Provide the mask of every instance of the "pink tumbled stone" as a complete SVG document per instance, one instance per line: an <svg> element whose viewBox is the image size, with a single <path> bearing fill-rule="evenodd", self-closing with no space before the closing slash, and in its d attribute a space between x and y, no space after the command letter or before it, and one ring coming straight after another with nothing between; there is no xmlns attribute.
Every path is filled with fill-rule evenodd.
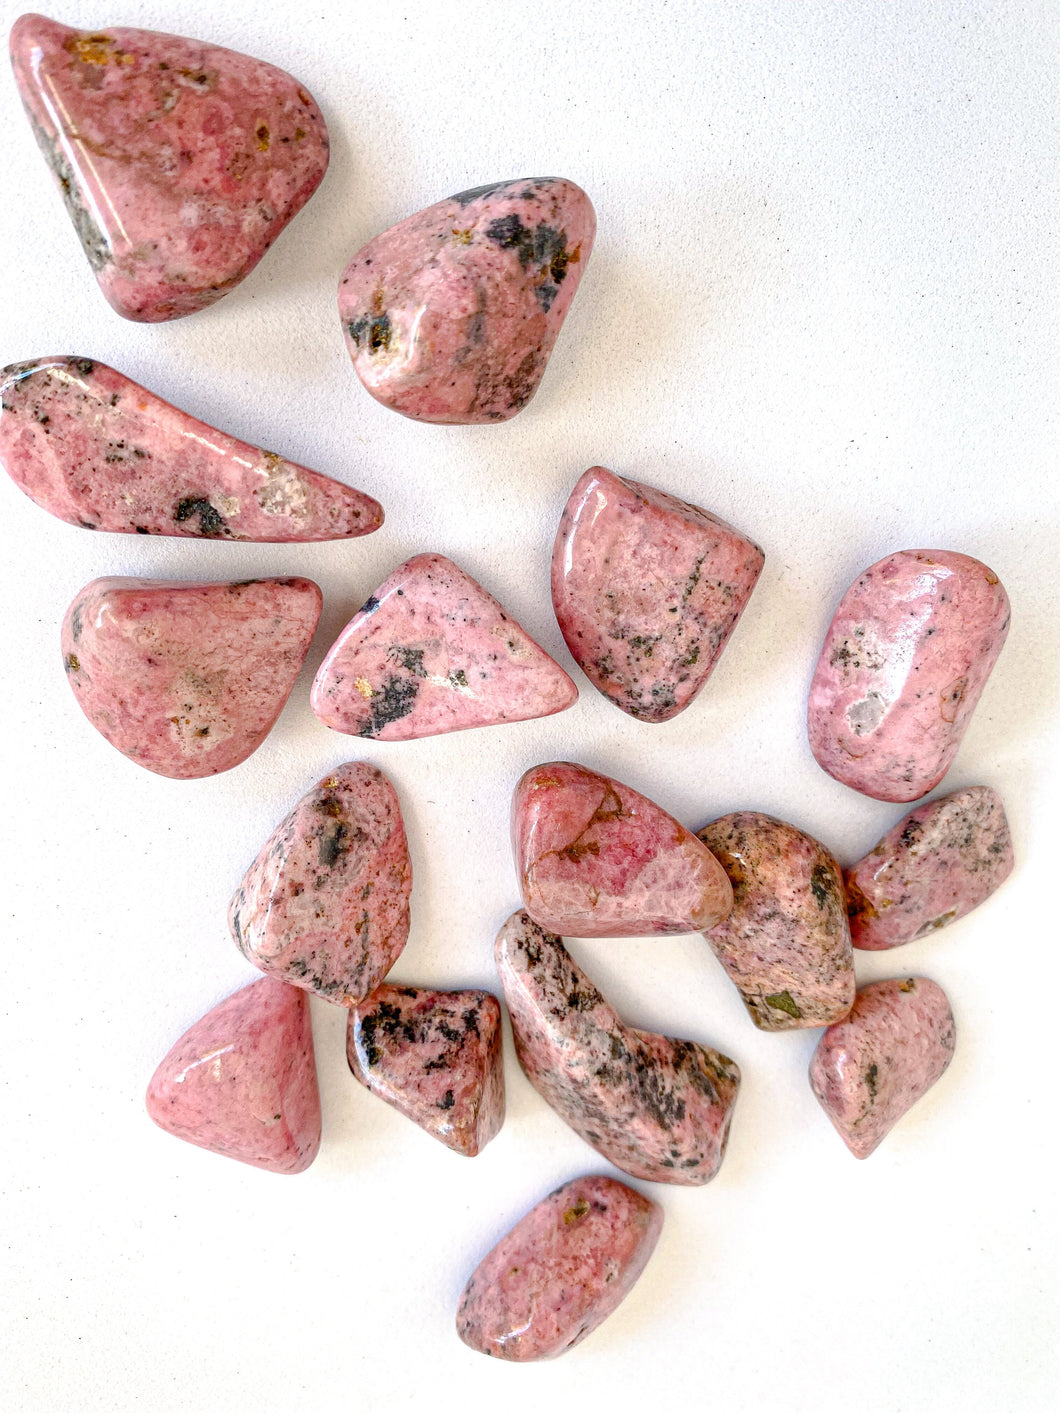
<svg viewBox="0 0 1060 1413"><path fill-rule="evenodd" d="M56 517L81 528L115 532L273 542L312 541L348 538L369 533L383 524L382 506L357 490L230 436L182 412L106 365L83 358L54 356L0 369L0 464L27 496Z"/></svg>
<svg viewBox="0 0 1060 1413"><path fill-rule="evenodd" d="M810 690L808 717L809 743L818 763L836 779L874 798L898 802L914 801L935 787L949 769L985 684L1004 643L1010 620L1009 600L995 573L976 559L942 549L895 552L867 569L844 595L827 633Z"/></svg>
<svg viewBox="0 0 1060 1413"><path fill-rule="evenodd" d="M242 763L263 743L291 693L313 637L323 601L317 584L302 578L265 579L228 583L190 583L115 577L95 580L78 593L62 625L62 649L67 678L85 715L109 742L134 762L161 775L182 779L212 776Z"/></svg>
<svg viewBox="0 0 1060 1413"><path fill-rule="evenodd" d="M703 688L748 601L762 569L764 554L750 539L705 510L646 485L619 477L603 467L592 467L578 481L564 509L552 557L552 596L557 619L570 651L588 678L611 702L639 720L662 723L684 710Z"/></svg>
<svg viewBox="0 0 1060 1413"><path fill-rule="evenodd" d="M190 1143L269 1171L292 1174L305 1170L315 1159L321 1140L321 1117L309 1006L306 994L266 977L243 988L211 1010L182 1036L158 1067L147 1090L146 1105L151 1119L167 1132Z"/></svg>
<svg viewBox="0 0 1060 1413"><path fill-rule="evenodd" d="M734 1061L705 1045L628 1027L580 968L576 966L560 939L546 932L523 911L508 919L497 937L495 952L519 1061L531 1084L570 1127L619 1168L637 1178L683 1185L703 1185L716 1175L724 1156L741 1073Z"/></svg>
<svg viewBox="0 0 1060 1413"><path fill-rule="evenodd" d="M366 602L338 637L316 675L311 698L314 712L328 727L345 733L385 740L404 740L551 715L572 706L579 693L569 677L475 580L442 555L422 554L399 566Z"/></svg>
<svg viewBox="0 0 1060 1413"><path fill-rule="evenodd" d="M38 143L58 185L86 255L107 300L122 317L147 322L170 320L207 307L241 282L319 185L328 163L328 136L320 110L296 79L267 63L202 41L131 28L80 31L30 13L15 22L9 41L17 86Z"/></svg>
<svg viewBox="0 0 1060 1413"><path fill-rule="evenodd" d="M856 1158L867 1158L900 1119L941 1077L952 1059L955 1043L955 1022L945 993L936 983L923 977L875 982L859 989L849 1017L825 1030L810 1064L810 1082L814 1093L847 1146Z"/></svg>
<svg viewBox="0 0 1060 1413"><path fill-rule="evenodd" d="M477 1351L506 1360L521 1362L555 1357L572 1348L593 1331L616 1309L644 1270L660 1235L664 1213L657 1205L625 1185L607 1177L593 1176L572 1180L536 1205L483 1259L464 1288L457 1314L457 1332L463 1341Z"/></svg>
<svg viewBox="0 0 1060 1413"><path fill-rule="evenodd" d="M529 769L516 786L512 809L513 848L524 904L532 918L551 933L580 937L667 935L705 929L722 920L732 908L732 889L723 869L707 848L665 810L630 787L572 762L553 762Z"/></svg>
<svg viewBox="0 0 1060 1413"><path fill-rule="evenodd" d="M476 1156L502 1127L505 1109L500 1003L490 993L478 990L434 991L404 986L382 985L350 1011L347 1032L347 1058L352 1073L363 1085L448 1147L465 1156Z"/></svg>
<svg viewBox="0 0 1060 1413"><path fill-rule="evenodd" d="M759 812L741 811L722 817L697 833L730 877L734 900L730 915L705 933L706 939L738 990L756 1026L766 1032L828 1025L847 1015L854 1000L855 978L842 875L833 857L818 841L789 824Z"/></svg>
<svg viewBox="0 0 1060 1413"><path fill-rule="evenodd" d="M587 194L571 182L553 177L502 182L466 191L435 204L382 233L361 249L346 268L339 287L339 311L349 352L360 379L372 396L389 408L424 422L464 424L498 422L514 416L534 395L591 252L595 231L595 215Z"/></svg>
<svg viewBox="0 0 1060 1413"><path fill-rule="evenodd" d="M992 894L1013 871L1014 855L1007 819L999 795L987 786L970 787L918 807L893 827L866 856L846 871L845 878L853 946L865 950L884 950L921 938L966 915Z"/></svg>
<svg viewBox="0 0 1060 1413"><path fill-rule="evenodd" d="M358 1003L380 983L399 956L408 937L412 870L397 794L382 772L365 762L343 764L323 778L278 825L247 872L229 907L229 924L234 940L247 959L264 971L344 1006Z"/></svg>

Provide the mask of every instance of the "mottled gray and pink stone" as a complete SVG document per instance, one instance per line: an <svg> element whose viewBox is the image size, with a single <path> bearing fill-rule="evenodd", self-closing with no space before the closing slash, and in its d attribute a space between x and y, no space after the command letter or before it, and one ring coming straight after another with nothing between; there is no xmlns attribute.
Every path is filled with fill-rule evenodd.
<svg viewBox="0 0 1060 1413"><path fill-rule="evenodd" d="M399 566L365 603L336 640L317 673L311 697L314 712L328 727L345 733L384 740L405 740L482 726L510 723L554 714L571 706L579 696L572 680L474 579L441 554L422 554Z"/></svg>
<svg viewBox="0 0 1060 1413"><path fill-rule="evenodd" d="M885 950L923 937L966 915L986 899L1006 880L1014 866L1013 846L1004 807L995 790L975 785L920 806L896 824L868 854L844 872L853 945L862 950Z"/></svg>
<svg viewBox="0 0 1060 1413"><path fill-rule="evenodd" d="M243 988L209 1011L179 1039L158 1067L147 1089L146 1106L152 1120L167 1132L190 1143L269 1171L290 1174L302 1172L314 1161L321 1141L321 1115L308 999L305 993L266 977Z"/></svg>
<svg viewBox="0 0 1060 1413"><path fill-rule="evenodd" d="M943 989L925 977L879 981L859 989L849 1017L825 1030L810 1062L810 1082L814 1093L847 1146L856 1158L867 1158L901 1118L941 1077L953 1057L956 1033L953 1014Z"/></svg>
<svg viewBox="0 0 1060 1413"><path fill-rule="evenodd" d="M381 771L365 762L352 762L330 771L290 812L265 843L233 897L228 914L231 934L246 958L262 970L341 1005L355 1005L379 985L403 949L409 932L412 872L404 827L396 792Z"/></svg>
<svg viewBox="0 0 1060 1413"><path fill-rule="evenodd" d="M61 636L64 668L81 710L108 741L135 763L162 775L182 779L210 776L240 765L262 744L290 695L309 648L321 610L322 596L317 584L302 578L264 579L227 583L176 582L114 577L95 580L78 593L64 619Z"/></svg>
<svg viewBox="0 0 1060 1413"><path fill-rule="evenodd" d="M488 1355L515 1362L553 1358L574 1347L600 1325L624 1299L645 1268L658 1239L663 1221L663 1209L626 1185L601 1175L572 1180L538 1203L485 1257L468 1281L460 1300L456 1320L458 1336L473 1349Z"/></svg>
<svg viewBox="0 0 1060 1413"><path fill-rule="evenodd" d="M642 721L665 722L686 708L703 688L748 601L764 564L763 551L745 536L705 510L646 485L619 477L603 467L591 467L577 483L563 512L552 556L552 597L557 619L570 651L591 682L618 707Z"/></svg>
<svg viewBox="0 0 1060 1413"><path fill-rule="evenodd" d="M52 357L11 365L0 372L0 464L27 497L58 518L81 528L114 532L272 542L315 541L355 537L378 529L384 519L381 505L355 489L230 436L182 412L108 366L82 357Z"/></svg>
<svg viewBox="0 0 1060 1413"><path fill-rule="evenodd" d="M37 142L55 178L86 255L107 300L123 318L153 322L170 320L205 308L240 283L318 187L328 164L328 132L318 106L295 78L265 62L201 41L131 28L79 31L32 13L16 21L9 40L16 81Z"/></svg>
<svg viewBox="0 0 1060 1413"><path fill-rule="evenodd" d="M501 182L466 191L437 203L385 231L359 250L344 272L339 288L339 311L350 357L365 388L382 404L411 418L434 423L490 423L514 417L535 393L590 254L595 233L595 214L586 193L570 181L552 177Z"/></svg>
<svg viewBox="0 0 1060 1413"><path fill-rule="evenodd" d="M757 1028L772 1031L828 1025L846 1016L854 1000L855 980L842 874L834 858L818 841L789 824L760 812L742 811L725 816L700 830L698 835L724 868L732 884L734 903L729 917L705 932L706 939L738 990Z"/></svg>
<svg viewBox="0 0 1060 1413"><path fill-rule="evenodd" d="M500 1005L494 996L482 990L435 991L405 986L382 985L350 1011L347 1030L347 1058L352 1073L362 1084L452 1150L473 1157L499 1132L504 1120L505 1106Z"/></svg>
<svg viewBox="0 0 1060 1413"><path fill-rule="evenodd" d="M613 1164L636 1178L683 1185L702 1185L715 1177L724 1156L741 1073L733 1060L701 1044L628 1027L570 956L560 938L545 931L523 911L506 921L496 939L495 952L519 1061L531 1084L568 1125Z"/></svg>
<svg viewBox="0 0 1060 1413"><path fill-rule="evenodd" d="M970 556L943 550L913 550L893 553L864 571L844 596L828 630L809 693L808 728L811 749L821 767L838 780L874 798L902 803L919 799L937 785L951 765L981 693L1005 641L1010 621L1009 600L995 572Z"/></svg>
<svg viewBox="0 0 1060 1413"><path fill-rule="evenodd" d="M579 937L628 936L683 933L710 928L729 914L733 892L724 871L707 847L662 808L628 786L572 762L551 762L529 769L516 786L512 809L513 850L524 904L531 917L552 933Z"/></svg>

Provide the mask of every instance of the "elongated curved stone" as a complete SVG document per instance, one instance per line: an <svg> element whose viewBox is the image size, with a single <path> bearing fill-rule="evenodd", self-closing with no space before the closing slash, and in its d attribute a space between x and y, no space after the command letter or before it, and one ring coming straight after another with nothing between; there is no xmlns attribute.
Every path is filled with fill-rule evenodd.
<svg viewBox="0 0 1060 1413"><path fill-rule="evenodd" d="M602 1176L579 1178L554 1191L527 1214L479 1264L463 1291L457 1313L457 1332L465 1344L482 1353L510 1361L522 1362L556 1357L580 1343L616 1309L642 1273L658 1240L663 1220L662 1208L623 1184Z"/></svg>
<svg viewBox="0 0 1060 1413"><path fill-rule="evenodd" d="M494 996L482 990L437 991L383 984L349 1012L346 1053L351 1072L362 1084L452 1150L473 1157L498 1133L503 1123L505 1108L500 1005Z"/></svg>
<svg viewBox="0 0 1060 1413"><path fill-rule="evenodd" d="M789 824L762 813L743 810L726 816L701 829L698 834L728 874L735 899L729 917L705 932L706 939L738 990L756 1026L766 1032L829 1025L847 1014L854 1000L855 979L842 876L835 859L819 842Z"/></svg>
<svg viewBox="0 0 1060 1413"><path fill-rule="evenodd" d="M95 580L78 593L62 625L62 650L67 679L84 714L109 742L139 766L179 780L215 775L242 763L262 744L290 695L310 645L323 602L317 584L302 578L265 579L228 583L177 582L115 577Z"/></svg>
<svg viewBox="0 0 1060 1413"><path fill-rule="evenodd" d="M326 725L341 732L384 740L405 740L482 726L499 725L553 714L572 706L579 693L570 678L493 598L453 562L437 554L423 554L399 566L373 594L340 634L318 671L312 690L312 709Z"/></svg>
<svg viewBox="0 0 1060 1413"><path fill-rule="evenodd" d="M382 772L365 762L343 764L323 778L278 825L247 872L229 907L229 924L234 940L247 959L264 971L339 1004L354 1006L382 982L407 941L412 870L397 794Z"/></svg>
<svg viewBox="0 0 1060 1413"><path fill-rule="evenodd" d="M181 1037L158 1067L149 1084L145 1103L151 1119L167 1132L190 1143L269 1171L290 1174L302 1172L314 1161L321 1141L321 1115L308 999L305 994L271 979L261 979L238 991L207 1013Z"/></svg>
<svg viewBox="0 0 1060 1413"><path fill-rule="evenodd" d="M941 1077L952 1059L956 1035L954 1018L944 991L934 982L923 977L875 982L859 989L849 1017L825 1030L810 1064L810 1082L814 1093L847 1146L857 1159L868 1157L898 1121Z"/></svg>
<svg viewBox="0 0 1060 1413"><path fill-rule="evenodd" d="M595 231L595 214L587 195L570 181L553 178L513 180L469 190L435 204L382 233L361 249L347 267L339 287L339 310L348 349L361 382L378 402L404 415L427 422L469 424L502 421L514 416L534 396L591 252Z"/></svg>
<svg viewBox="0 0 1060 1413"><path fill-rule="evenodd" d="M236 439L178 410L108 366L82 357L52 357L11 365L0 373L0 464L24 493L48 512L76 527L115 532L273 542L332 540L368 534L383 524L382 506L357 490Z"/></svg>
<svg viewBox="0 0 1060 1413"><path fill-rule="evenodd" d="M942 549L895 552L867 569L846 592L828 630L810 689L808 723L810 747L820 766L838 780L874 798L899 802L916 800L935 787L949 769L984 686L1005 641L1010 621L1009 600L996 574L979 560Z"/></svg>
<svg viewBox="0 0 1060 1413"><path fill-rule="evenodd" d="M759 546L711 513L644 484L618 477L603 467L592 467L578 481L564 509L552 557L552 596L557 619L570 651L591 682L616 706L642 721L664 722L686 709L703 688L748 601L765 561Z"/></svg>
<svg viewBox="0 0 1060 1413"><path fill-rule="evenodd" d="M529 769L516 786L512 809L513 850L525 907L535 921L554 934L583 937L670 934L706 929L726 917L732 906L732 891L723 869L705 846L663 809L628 786L571 762L553 762Z"/></svg>
<svg viewBox="0 0 1060 1413"><path fill-rule="evenodd" d="M739 1067L727 1057L703 1045L628 1027L569 955L560 938L549 934L522 911L507 920L496 939L495 956L509 1012L518 1059L532 1085L569 1126L615 1165L637 1178L684 1185L702 1185L715 1176L723 1159L740 1078Z"/></svg>
<svg viewBox="0 0 1060 1413"><path fill-rule="evenodd" d="M242 281L319 185L328 164L328 134L319 108L296 79L265 62L201 41L125 27L81 32L35 14L21 16L11 31L10 48L17 86L37 141L59 187L91 267L108 302L122 317L150 323L172 319L206 308Z"/></svg>
<svg viewBox="0 0 1060 1413"><path fill-rule="evenodd" d="M1006 880L1014 866L1013 846L1004 807L997 793L988 787L970 787L918 807L895 825L866 856L844 873L853 946L865 950L885 950L925 936L966 915L986 899Z"/></svg>

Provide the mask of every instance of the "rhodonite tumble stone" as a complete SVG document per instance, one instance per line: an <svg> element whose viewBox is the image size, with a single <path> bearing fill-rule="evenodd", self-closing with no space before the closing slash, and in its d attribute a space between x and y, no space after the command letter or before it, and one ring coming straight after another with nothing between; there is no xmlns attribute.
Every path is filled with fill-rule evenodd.
<svg viewBox="0 0 1060 1413"><path fill-rule="evenodd" d="M321 1115L308 999L304 993L267 978L248 985L208 1012L180 1038L159 1066L148 1087L146 1103L150 1117L167 1132L196 1145L270 1171L292 1174L306 1170L318 1152L321 1136Z"/></svg>
<svg viewBox="0 0 1060 1413"><path fill-rule="evenodd" d="M298 803L267 840L232 899L228 919L233 938L247 959L264 971L339 1004L356 1005L381 982L407 942L412 874L405 832L396 793L383 773L365 762L344 764L326 776Z"/></svg>
<svg viewBox="0 0 1060 1413"><path fill-rule="evenodd" d="M662 723L683 711L703 688L750 597L765 560L759 546L708 512L649 486L618 477L604 467L593 467L577 482L563 513L552 557L552 594L557 620L570 651L591 682L613 703L639 720Z"/></svg>
<svg viewBox="0 0 1060 1413"><path fill-rule="evenodd" d="M0 464L27 496L56 517L81 528L116 532L274 542L330 540L365 535L381 526L384 512L376 501L352 488L241 441L203 423L167 403L106 365L85 358L53 357L12 365L0 372Z"/></svg>
<svg viewBox="0 0 1060 1413"><path fill-rule="evenodd" d="M530 1082L563 1120L607 1159L634 1177L683 1185L702 1185L715 1176L723 1159L740 1078L736 1063L706 1046L628 1027L570 956L560 939L545 932L524 912L513 914L497 936L495 955L510 1016L518 1058Z"/></svg>
<svg viewBox="0 0 1060 1413"><path fill-rule="evenodd" d="M544 1198L496 1245L475 1270L463 1292L456 1316L459 1337L474 1350L506 1360L522 1362L555 1357L574 1347L600 1325L624 1299L644 1269L657 1242L663 1219L662 1208L623 1184L607 1177L593 1176L573 1180Z"/></svg>
<svg viewBox="0 0 1060 1413"><path fill-rule="evenodd" d="M867 1158L904 1114L936 1083L951 1062L955 1044L955 1022L946 995L936 983L924 978L879 981L859 989L849 1017L825 1031L813 1055L810 1068L811 1088L854 1157Z"/></svg>
<svg viewBox="0 0 1060 1413"><path fill-rule="evenodd" d="M853 946L866 950L885 950L925 936L964 916L991 895L1010 874L1014 865L1012 842L1004 809L998 794L987 786L970 787L918 807L890 830L872 851L846 871L845 878Z"/></svg>
<svg viewBox="0 0 1060 1413"><path fill-rule="evenodd" d="M727 916L732 906L732 890L724 871L707 847L662 808L630 787L571 762L553 762L530 769L518 783L513 797L512 830L514 855L525 907L533 919L552 933L581 937L671 934L707 929Z"/></svg>
<svg viewBox="0 0 1060 1413"><path fill-rule="evenodd" d="M837 863L819 842L787 823L758 812L745 811L724 816L698 833L730 877L735 902L729 916L704 934L738 990L757 1028L772 1031L828 1025L846 1015L854 999L855 979L842 876Z"/></svg>
<svg viewBox="0 0 1060 1413"><path fill-rule="evenodd" d="M312 689L312 709L323 723L340 732L384 740L405 740L481 726L503 724L554 714L572 705L579 695L571 679L477 582L444 556L424 553L399 566L375 592L344 629L320 667Z"/></svg>
<svg viewBox="0 0 1060 1413"><path fill-rule="evenodd" d="M433 205L379 235L357 253L344 272L339 289L339 310L350 356L363 385L382 404L409 417L428 422L469 424L503 421L515 415L534 396L590 254L595 232L595 214L587 195L573 183L555 177L501 182L467 191Z"/></svg>
<svg viewBox="0 0 1060 1413"><path fill-rule="evenodd" d="M404 986L382 985L350 1012L347 1033L347 1057L352 1074L366 1087L454 1151L467 1156L476 1156L501 1128L505 1110L500 1004L489 992L474 990L439 992Z"/></svg>
<svg viewBox="0 0 1060 1413"><path fill-rule="evenodd" d="M291 693L316 629L322 601L318 585L301 578L251 580L232 583L189 583L106 577L92 582L77 595L62 625L62 649L67 678L85 715L108 741L133 761L157 773L179 779L206 777L232 768L248 758L266 738Z"/></svg>
<svg viewBox="0 0 1060 1413"><path fill-rule="evenodd" d="M207 307L242 281L319 185L328 163L328 134L318 107L296 79L265 62L200 41L126 27L82 32L31 13L16 21L9 38L15 78L38 144L52 170L87 257L108 303L125 318L150 322L173 319Z"/></svg>
<svg viewBox="0 0 1060 1413"><path fill-rule="evenodd" d="M916 800L935 787L949 769L985 684L1004 643L1010 620L1009 601L997 575L981 562L962 554L937 549L895 552L867 569L847 591L830 625L810 689L808 721L810 747L819 764L836 779L874 798L899 802Z"/></svg>

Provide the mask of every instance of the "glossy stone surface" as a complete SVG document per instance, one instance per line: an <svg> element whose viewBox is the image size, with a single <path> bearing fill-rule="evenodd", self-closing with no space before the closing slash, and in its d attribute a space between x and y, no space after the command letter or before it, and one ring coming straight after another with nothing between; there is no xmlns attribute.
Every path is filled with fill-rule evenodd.
<svg viewBox="0 0 1060 1413"><path fill-rule="evenodd" d="M603 1176L589 1176L569 1182L538 1203L483 1259L466 1285L459 1304L456 1323L459 1337L474 1350L505 1360L521 1362L555 1357L574 1347L600 1325L621 1303L645 1268L661 1232L663 1209L624 1184Z"/></svg>
<svg viewBox="0 0 1060 1413"><path fill-rule="evenodd" d="M727 1057L703 1045L628 1027L570 956L559 937L548 933L522 911L507 920L496 939L495 956L511 1021L517 1056L531 1084L570 1127L615 1165L636 1178L686 1185L702 1185L715 1176L723 1159L740 1078L739 1067Z"/></svg>
<svg viewBox="0 0 1060 1413"><path fill-rule="evenodd" d="M915 801L935 787L949 769L984 686L1005 641L1010 621L1009 600L995 573L982 563L965 555L942 550L910 550L889 555L862 573L844 596L828 630L810 689L808 717L809 744L820 766L838 780L874 798L899 802Z"/></svg>
<svg viewBox="0 0 1060 1413"><path fill-rule="evenodd" d="M860 989L848 1018L825 1031L814 1053L810 1067L811 1088L852 1154L858 1158L868 1157L898 1121L940 1078L952 1059L956 1035L954 1018L944 991L934 982L923 977L874 982Z"/></svg>
<svg viewBox="0 0 1060 1413"><path fill-rule="evenodd" d="M525 907L537 923L554 934L582 937L672 934L706 929L727 916L732 906L732 890L723 869L705 846L663 809L628 786L571 762L552 762L529 769L516 786L512 809L513 850Z"/></svg>
<svg viewBox="0 0 1060 1413"><path fill-rule="evenodd" d="M708 943L738 989L757 1028L772 1031L828 1025L846 1015L854 1001L855 981L842 875L833 857L819 842L789 824L762 813L744 810L726 816L701 829L698 835L726 871L732 884L734 901L730 916L705 933Z"/></svg>
<svg viewBox="0 0 1060 1413"><path fill-rule="evenodd" d="M227 583L177 582L115 577L94 580L77 594L63 621L61 639L66 676L86 717L108 741L139 766L179 780L214 775L242 763L262 744L290 695L309 648L322 607L318 585L301 578L266 579Z"/></svg>
<svg viewBox="0 0 1060 1413"><path fill-rule="evenodd" d="M106 365L80 357L53 357L12 365L0 371L0 464L27 496L56 517L78 527L115 532L273 542L332 540L368 534L383 524L382 506L359 491L230 436L182 412Z"/></svg>
<svg viewBox="0 0 1060 1413"><path fill-rule="evenodd" d="M321 1115L308 999L305 994L271 979L261 979L233 994L194 1024L170 1050L150 1081L146 1098L147 1113L164 1131L198 1146L269 1171L292 1174L306 1170L317 1155L321 1138Z"/></svg>
<svg viewBox="0 0 1060 1413"><path fill-rule="evenodd" d="M592 467L578 481L563 512L552 556L552 597L557 619L570 651L591 682L618 707L640 720L661 723L683 711L702 690L750 597L765 560L761 549L737 530L701 508L646 485L619 477L603 467Z"/></svg>
<svg viewBox="0 0 1060 1413"><path fill-rule="evenodd" d="M328 136L320 110L296 79L265 62L201 41L130 28L80 31L30 13L12 26L10 46L16 82L38 144L56 180L87 257L108 303L123 317L148 323L174 319L209 306L241 281L314 192L328 165Z"/></svg>
<svg viewBox="0 0 1060 1413"><path fill-rule="evenodd" d="M314 712L328 727L345 733L384 740L403 740L551 715L573 705L579 693L569 677L481 586L451 561L437 554L421 554L396 568L342 631L317 673L311 697Z"/></svg>
<svg viewBox="0 0 1060 1413"><path fill-rule="evenodd" d="M353 1075L366 1087L455 1152L474 1157L501 1130L505 1109L500 1005L494 996L482 990L434 991L404 986L382 985L350 1012L347 1031L347 1059Z"/></svg>
<svg viewBox="0 0 1060 1413"><path fill-rule="evenodd" d="M564 179L542 178L502 182L470 190L437 203L382 233L362 248L346 268L339 287L339 311L350 357L364 386L380 403L411 418L434 423L490 423L514 417L535 393L589 257L595 233L595 213L584 191Z"/></svg>
<svg viewBox="0 0 1060 1413"><path fill-rule="evenodd" d="M994 892L1013 870L1014 859L1011 835L1001 798L990 788L976 785L920 806L896 824L870 852L844 873L853 946L865 950L884 950L921 938L966 915Z"/></svg>
<svg viewBox="0 0 1060 1413"><path fill-rule="evenodd" d="M412 870L397 794L382 772L365 762L352 762L331 771L288 814L265 843L233 897L228 920L234 940L248 960L266 972L342 1005L355 1005L379 985L400 954L408 937Z"/></svg>

